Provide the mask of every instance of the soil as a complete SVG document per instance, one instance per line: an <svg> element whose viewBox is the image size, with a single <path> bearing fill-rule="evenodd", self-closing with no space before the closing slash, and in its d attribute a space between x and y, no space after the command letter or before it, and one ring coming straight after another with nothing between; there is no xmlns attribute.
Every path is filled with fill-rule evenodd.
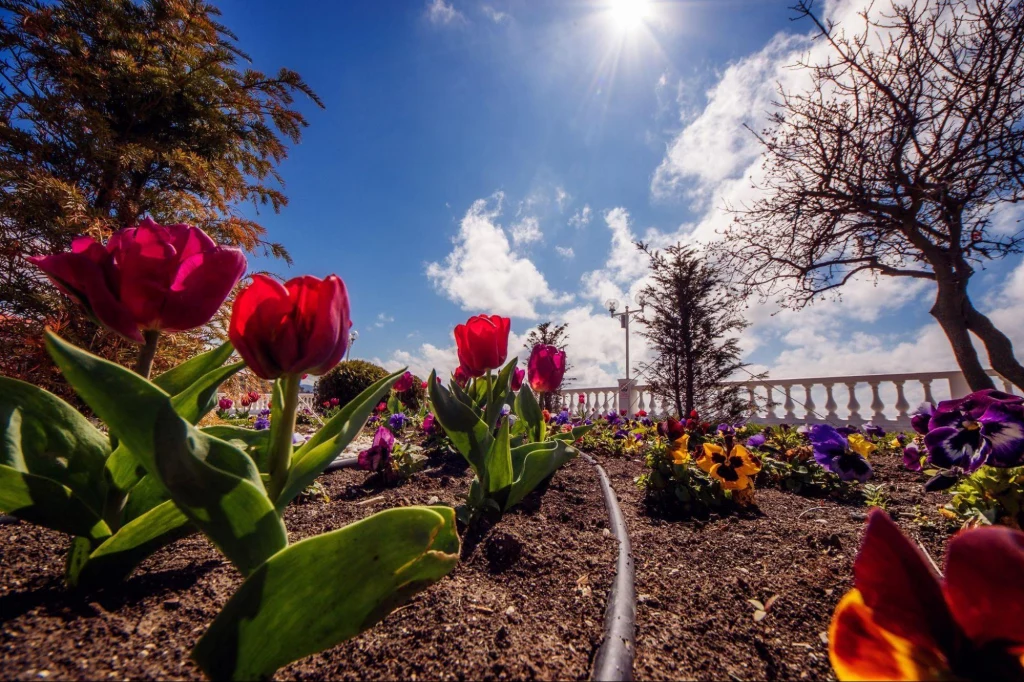
<svg viewBox="0 0 1024 682"><path fill-rule="evenodd" d="M586 679L601 636L605 603L614 570L617 544L607 531L607 516L594 469L579 457L557 473L545 491L537 491L495 526L473 534L463 545L463 559L446 578L417 595L370 630L334 648L291 664L278 672L277 679ZM0 525L0 679L193 679L201 676L188 654L205 628L241 582L240 574L200 535L191 536L153 555L122 585L83 595L68 593L62 584L63 558L69 544L66 536L28 524ZM376 488L363 471L339 470L320 478L330 500L291 505L284 518L292 541L334 529L389 507L416 504L457 504L472 478L458 454L451 454L446 462L434 462L398 488Z"/></svg>
<svg viewBox="0 0 1024 682"><path fill-rule="evenodd" d="M634 479L645 471L642 463L635 460L599 457L619 498L632 541L638 598L635 679L764 680L789 679L835 679L828 660L827 631L833 608L852 584L852 567L867 513L863 505L803 497L774 489L757 489L757 510L738 515L701 521L677 521L650 515ZM887 509L911 538L919 541L936 561L941 562L949 529L935 510L949 496L923 492L924 476L903 470L898 456L873 456L876 483L882 482L889 497ZM755 619L756 605L747 600L756 600L767 607L765 616ZM932 524L917 522L928 518Z"/></svg>

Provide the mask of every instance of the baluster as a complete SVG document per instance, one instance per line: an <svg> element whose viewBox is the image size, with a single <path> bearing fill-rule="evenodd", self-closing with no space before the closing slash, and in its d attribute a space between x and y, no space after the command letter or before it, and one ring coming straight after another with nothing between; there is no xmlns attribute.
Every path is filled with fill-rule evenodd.
<svg viewBox="0 0 1024 682"><path fill-rule="evenodd" d="M825 419L834 421L838 419L838 415L836 411L838 406L833 395L833 384L830 383L825 384L826 392L826 402L825 407L827 411Z"/></svg>
<svg viewBox="0 0 1024 682"><path fill-rule="evenodd" d="M923 387L924 391L924 402L934 404L936 403L931 391L931 387L932 379L922 379L920 381Z"/></svg>
<svg viewBox="0 0 1024 682"><path fill-rule="evenodd" d="M802 384L805 392L805 403L804 401L805 412L804 421L810 423L817 421L817 416L814 411L815 405L812 396L812 386L809 384Z"/></svg>
<svg viewBox="0 0 1024 682"><path fill-rule="evenodd" d="M753 386L748 384L747 386L748 396L748 407L750 414L750 418L753 419L758 416L758 411L755 392Z"/></svg>
<svg viewBox="0 0 1024 682"><path fill-rule="evenodd" d="M848 382L845 384L848 389L849 398L847 406L849 413L848 420L852 423L862 421L859 411L860 405L856 396L856 382Z"/></svg>
<svg viewBox="0 0 1024 682"><path fill-rule="evenodd" d="M884 421L886 418L883 410L885 406L880 397L879 390L879 382L873 381L874 382L869 382L872 390L872 402L870 406L873 411L872 416L872 421L876 422Z"/></svg>
<svg viewBox="0 0 1024 682"><path fill-rule="evenodd" d="M775 407L776 403L773 396L773 387L769 384L765 384L766 392L766 416L769 424L778 419L775 413Z"/></svg>
<svg viewBox="0 0 1024 682"><path fill-rule="evenodd" d="M646 411L645 402L645 397L646 391L637 391L638 396L637 411Z"/></svg>
<svg viewBox="0 0 1024 682"><path fill-rule="evenodd" d="M603 394L602 412L606 415L609 410L609 405L608 401L609 397L607 390Z"/></svg>
<svg viewBox="0 0 1024 682"><path fill-rule="evenodd" d="M789 422L795 422L797 418L794 412L795 403L794 402L791 395L791 385L786 384L784 387L785 403L784 401L785 419Z"/></svg>
<svg viewBox="0 0 1024 682"><path fill-rule="evenodd" d="M905 396L904 389L904 380L897 380L893 382L895 384L897 392L897 401L895 405L897 412L897 420L901 421L905 421L909 418L908 411L910 406Z"/></svg>

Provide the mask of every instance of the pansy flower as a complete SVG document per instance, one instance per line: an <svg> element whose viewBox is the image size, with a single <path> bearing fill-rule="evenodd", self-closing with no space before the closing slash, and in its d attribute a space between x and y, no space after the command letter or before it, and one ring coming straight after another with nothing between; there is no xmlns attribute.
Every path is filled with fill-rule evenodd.
<svg viewBox="0 0 1024 682"><path fill-rule="evenodd" d="M905 468L912 471L922 471L922 466L920 450L915 442L910 442L903 450L903 463Z"/></svg>
<svg viewBox="0 0 1024 682"><path fill-rule="evenodd" d="M939 402L930 418L924 441L931 462L942 469L961 468L968 473L975 471L991 457L994 466L1013 466L1024 451L1024 419L1023 398L991 389L974 392L961 399Z"/></svg>
<svg viewBox="0 0 1024 682"><path fill-rule="evenodd" d="M867 456L876 449L875 445L868 441L862 434L856 433L845 435L831 425L819 424L812 427L808 437L811 442L815 459L825 470L837 474L842 481L856 480L866 482L872 476L872 468L867 460Z"/></svg>
<svg viewBox="0 0 1024 682"><path fill-rule="evenodd" d="M864 426L864 431L867 436L877 439L884 437L886 433L884 429L880 426L870 422Z"/></svg>
<svg viewBox="0 0 1024 682"><path fill-rule="evenodd" d="M1024 580L1024 533L995 525L961 532L948 542L944 577L939 575L927 559L883 511L872 510L854 568L854 587L842 598L834 612L829 631L829 656L839 680L1019 680L1024 678Z"/></svg>
<svg viewBox="0 0 1024 682"><path fill-rule="evenodd" d="M757 449L765 445L767 438L764 433L758 433L751 436L747 439L746 444L749 448Z"/></svg>
<svg viewBox="0 0 1024 682"><path fill-rule="evenodd" d="M722 446L710 443L704 443L702 456L696 461L699 467L713 477L719 480L724 488L732 490L742 490L752 486L751 476L757 474L761 469L761 463L759 459L747 450L744 446L737 444L732 445L728 451Z"/></svg>

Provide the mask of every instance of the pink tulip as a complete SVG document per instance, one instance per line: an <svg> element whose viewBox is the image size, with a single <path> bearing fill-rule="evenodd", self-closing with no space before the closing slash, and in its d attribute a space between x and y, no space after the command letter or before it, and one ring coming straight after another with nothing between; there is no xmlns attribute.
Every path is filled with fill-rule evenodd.
<svg viewBox="0 0 1024 682"><path fill-rule="evenodd" d="M511 390L516 391L520 390L524 380L526 372L523 368L516 367L513 372L511 383Z"/></svg>
<svg viewBox="0 0 1024 682"><path fill-rule="evenodd" d="M239 249L216 245L201 229L184 224L162 226L147 218L136 227L122 229L111 235L105 246L89 237L78 237L72 241L71 252L27 258L44 272L59 289L82 304L99 323L131 341L144 343L143 331L183 331L201 326L211 319L245 271L246 259Z"/></svg>
<svg viewBox="0 0 1024 682"><path fill-rule="evenodd" d="M400 393L407 391L412 388L414 382L414 378L411 372L407 371L393 384L393 391Z"/></svg>
<svg viewBox="0 0 1024 682"><path fill-rule="evenodd" d="M528 363L529 382L535 392L553 392L559 388L566 370L566 354L553 345L539 344L533 347Z"/></svg>

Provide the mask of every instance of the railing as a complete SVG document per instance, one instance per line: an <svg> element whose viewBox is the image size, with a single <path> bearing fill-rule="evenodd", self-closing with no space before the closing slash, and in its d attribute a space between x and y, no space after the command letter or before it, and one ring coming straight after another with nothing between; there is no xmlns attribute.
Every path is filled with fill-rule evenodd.
<svg viewBox="0 0 1024 682"><path fill-rule="evenodd" d="M272 394L268 393L262 393L257 401L251 404L249 408L250 412L255 413L261 410L270 408ZM299 393L299 409L305 408L310 410L314 410L314 394L310 393ZM233 398L235 402L235 408L241 407L237 398ZM231 397L224 393L218 394L218 399L225 397Z"/></svg>
<svg viewBox="0 0 1024 682"><path fill-rule="evenodd" d="M891 374L879 374L787 379L771 379L731 382L726 385L739 386L745 395L750 411L750 421L767 424L830 423L836 425L860 425L870 422L891 428L909 429L912 410L922 402L934 402L965 395L971 391L962 373L954 371ZM651 418L662 418L675 412L674 408L653 394L647 385L629 386L625 380L619 380L619 387L574 388L561 391L561 406L576 414L582 408L584 415L591 416L625 408L632 415L644 410ZM1020 394L1009 382L992 370L987 370L1005 392ZM585 399L581 405L578 398L582 394Z"/></svg>

